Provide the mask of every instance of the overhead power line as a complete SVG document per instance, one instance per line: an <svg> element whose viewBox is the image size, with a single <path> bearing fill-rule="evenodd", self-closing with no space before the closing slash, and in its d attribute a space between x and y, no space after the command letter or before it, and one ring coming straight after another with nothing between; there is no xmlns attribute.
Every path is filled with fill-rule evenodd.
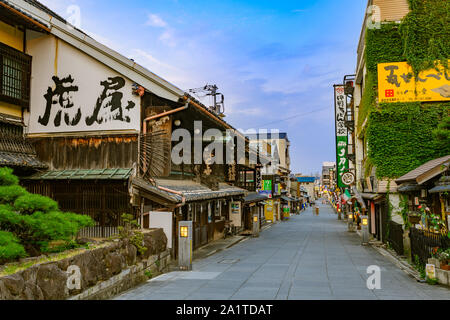
<svg viewBox="0 0 450 320"><path fill-rule="evenodd" d="M299 117L304 116L311 114L317 113L321 111L328 110L331 108L327 107L325 108L323 108L308 112L294 115L290 116L286 118L280 119L267 123L262 124L255 127L263 127L271 124L285 121L294 119Z"/></svg>

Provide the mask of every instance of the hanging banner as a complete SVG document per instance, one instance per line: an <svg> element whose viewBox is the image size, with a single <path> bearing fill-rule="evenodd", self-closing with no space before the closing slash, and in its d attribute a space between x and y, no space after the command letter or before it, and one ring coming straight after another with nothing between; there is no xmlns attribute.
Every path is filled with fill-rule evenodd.
<svg viewBox="0 0 450 320"><path fill-rule="evenodd" d="M334 85L335 95L335 114L336 136L336 159L337 161L336 165L337 171L336 175L338 188L342 188L346 187L342 180L342 175L349 170L349 162L347 158L348 144L348 130L345 125L346 103L346 98L344 89L343 85Z"/></svg>
<svg viewBox="0 0 450 320"><path fill-rule="evenodd" d="M262 190L263 189L262 180L263 182L262 178L262 175L261 170L262 169L258 168L256 170L256 191L258 192Z"/></svg>
<svg viewBox="0 0 450 320"><path fill-rule="evenodd" d="M383 103L400 102L429 101L450 101L450 71L445 71L443 65L438 65L437 69L430 69L420 72L417 78L414 77L412 67L405 62L396 62L392 63L384 63L378 64L378 76L379 102Z"/></svg>

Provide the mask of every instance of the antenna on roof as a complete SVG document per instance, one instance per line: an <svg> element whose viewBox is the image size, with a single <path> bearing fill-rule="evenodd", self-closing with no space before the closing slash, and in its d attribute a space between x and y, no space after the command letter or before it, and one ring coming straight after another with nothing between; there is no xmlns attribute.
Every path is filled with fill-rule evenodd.
<svg viewBox="0 0 450 320"><path fill-rule="evenodd" d="M219 88L215 85L208 85L208 84L201 88L190 89L188 90L190 93L197 94L203 92L208 92L203 96L212 96L213 98L213 106L210 106L209 109L210 111L223 118L225 115L224 95L223 94L218 92ZM218 97L220 97L220 100L218 100Z"/></svg>

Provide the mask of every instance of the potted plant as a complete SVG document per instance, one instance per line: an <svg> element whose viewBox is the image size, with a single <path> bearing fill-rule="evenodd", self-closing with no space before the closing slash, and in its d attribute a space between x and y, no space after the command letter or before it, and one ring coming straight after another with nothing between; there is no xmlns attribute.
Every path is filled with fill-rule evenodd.
<svg viewBox="0 0 450 320"><path fill-rule="evenodd" d="M431 264L435 265L436 268L440 268L440 265L439 256L442 250L438 247L433 247L432 251L431 258L428 259L428 263Z"/></svg>
<svg viewBox="0 0 450 320"><path fill-rule="evenodd" d="M450 259L450 248L443 251L441 251L441 253L439 255L440 268L444 270L450 271L450 265L449 267L448 263Z"/></svg>
<svg viewBox="0 0 450 320"><path fill-rule="evenodd" d="M421 215L414 213L409 213L408 215L408 219L411 225L415 225L420 223L421 219Z"/></svg>

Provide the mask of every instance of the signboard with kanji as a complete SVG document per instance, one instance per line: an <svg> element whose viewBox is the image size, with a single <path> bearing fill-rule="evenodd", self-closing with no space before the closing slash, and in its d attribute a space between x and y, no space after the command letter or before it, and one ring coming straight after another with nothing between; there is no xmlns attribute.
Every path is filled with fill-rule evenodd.
<svg viewBox="0 0 450 320"><path fill-rule="evenodd" d="M337 185L342 188L346 186L342 181L342 176L349 168L349 162L347 158L348 146L348 130L345 125L346 103L346 98L344 89L344 85L334 85L335 93L335 113L336 135L336 151L337 155L336 159L337 161L336 165L337 173Z"/></svg>
<svg viewBox="0 0 450 320"><path fill-rule="evenodd" d="M439 65L437 69L431 69L420 72L416 79L411 66L404 62L395 62L393 63L384 63L378 64L378 76L379 102L383 103L400 102L429 101L450 101L450 72L444 70L443 66Z"/></svg>
<svg viewBox="0 0 450 320"><path fill-rule="evenodd" d="M263 180L263 190L268 191L270 191L271 193L272 189L272 180Z"/></svg>

